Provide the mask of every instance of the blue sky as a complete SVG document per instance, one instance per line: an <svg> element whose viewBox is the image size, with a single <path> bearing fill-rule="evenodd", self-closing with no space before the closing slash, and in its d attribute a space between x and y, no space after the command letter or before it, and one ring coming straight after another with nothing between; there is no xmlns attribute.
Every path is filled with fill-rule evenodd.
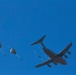
<svg viewBox="0 0 76 75"><path fill-rule="evenodd" d="M74 0L0 0L0 41L2 44L2 49L1 49L6 55L6 57L5 58L1 52L0 53L0 74L3 75L73 75L71 74L76 75L76 1ZM57 53L58 53L66 47L71 41L73 42L73 46L69 50L73 53L70 55L66 54L70 57L67 59L66 59L68 64L65 66L58 64L58 66L57 66L52 63L51 64L52 68L48 68L47 66L44 66L40 68L35 68L34 66L40 63L42 63L42 61L35 55L34 50L45 60L48 60L45 58L46 56L43 52L41 45L39 45L31 46L32 43L43 36L44 35L46 35L44 42L46 46L47 47L53 51ZM12 54L9 52L11 48L15 48L17 52L17 53L23 60L21 61L17 56Z"/></svg>

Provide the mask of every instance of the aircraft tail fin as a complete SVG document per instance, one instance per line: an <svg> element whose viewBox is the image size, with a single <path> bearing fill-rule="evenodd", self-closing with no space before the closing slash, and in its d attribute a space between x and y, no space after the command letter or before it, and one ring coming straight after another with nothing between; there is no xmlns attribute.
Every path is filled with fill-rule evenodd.
<svg viewBox="0 0 76 75"><path fill-rule="evenodd" d="M42 42L46 36L45 34L42 38L30 45L34 45L37 44L42 43Z"/></svg>

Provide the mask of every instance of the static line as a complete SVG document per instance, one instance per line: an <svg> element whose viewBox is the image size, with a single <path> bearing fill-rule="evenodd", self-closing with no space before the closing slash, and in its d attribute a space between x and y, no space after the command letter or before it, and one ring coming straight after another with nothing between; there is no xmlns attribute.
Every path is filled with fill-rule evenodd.
<svg viewBox="0 0 76 75"><path fill-rule="evenodd" d="M34 51L35 55L39 57L43 62L44 60L41 56L37 54L35 50Z"/></svg>
<svg viewBox="0 0 76 75"><path fill-rule="evenodd" d="M16 56L21 60L23 59L21 58L20 57L17 53Z"/></svg>
<svg viewBox="0 0 76 75"><path fill-rule="evenodd" d="M1 50L0 50L3 55L6 56L6 54Z"/></svg>

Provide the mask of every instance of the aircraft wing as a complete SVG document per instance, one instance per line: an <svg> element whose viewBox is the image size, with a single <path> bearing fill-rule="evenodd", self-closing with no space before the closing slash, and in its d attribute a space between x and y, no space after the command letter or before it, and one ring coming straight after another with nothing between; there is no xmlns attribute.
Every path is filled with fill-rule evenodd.
<svg viewBox="0 0 76 75"><path fill-rule="evenodd" d="M72 41L63 51L58 54L58 56L61 56L61 58L64 54L65 56L65 54L69 49L72 45Z"/></svg>
<svg viewBox="0 0 76 75"><path fill-rule="evenodd" d="M53 62L51 61L53 60L48 60L44 62L40 64L39 63L36 67L35 65L36 68L46 65L49 67L51 67L49 63Z"/></svg>

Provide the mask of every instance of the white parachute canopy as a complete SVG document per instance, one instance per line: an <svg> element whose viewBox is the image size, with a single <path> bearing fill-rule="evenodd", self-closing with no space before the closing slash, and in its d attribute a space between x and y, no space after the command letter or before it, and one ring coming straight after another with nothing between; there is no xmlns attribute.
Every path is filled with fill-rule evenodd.
<svg viewBox="0 0 76 75"><path fill-rule="evenodd" d="M10 49L10 53L11 53L15 55L20 59L22 60L18 54L17 53L15 49L13 48Z"/></svg>
<svg viewBox="0 0 76 75"><path fill-rule="evenodd" d="M11 50L10 48L10 53L15 54L16 54L16 52L14 48L12 48Z"/></svg>
<svg viewBox="0 0 76 75"><path fill-rule="evenodd" d="M7 55L2 51L4 50L0 49L1 53L5 56ZM2 48L1 42L0 44L0 48Z"/></svg>

